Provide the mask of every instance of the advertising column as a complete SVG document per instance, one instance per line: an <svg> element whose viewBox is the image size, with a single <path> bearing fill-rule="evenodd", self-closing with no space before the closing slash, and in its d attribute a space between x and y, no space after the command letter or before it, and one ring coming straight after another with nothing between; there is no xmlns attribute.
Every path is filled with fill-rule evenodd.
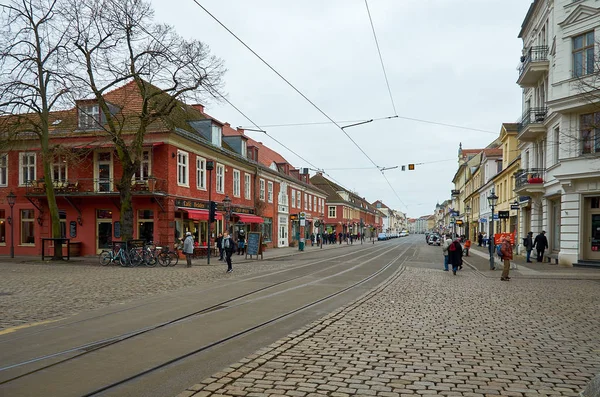
<svg viewBox="0 0 600 397"><path fill-rule="evenodd" d="M305 212L300 212L299 214L300 232L299 247L299 251L304 251L305 241L305 236L306 216Z"/></svg>

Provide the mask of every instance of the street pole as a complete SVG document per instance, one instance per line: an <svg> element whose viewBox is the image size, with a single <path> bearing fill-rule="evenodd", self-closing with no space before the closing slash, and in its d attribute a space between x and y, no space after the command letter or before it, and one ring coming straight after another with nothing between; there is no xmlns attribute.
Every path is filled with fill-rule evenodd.
<svg viewBox="0 0 600 397"><path fill-rule="evenodd" d="M11 190L9 194L7 196L7 200L10 207L10 214L9 223L11 227L11 236L10 257L14 259L14 217L13 208L16 202L16 196Z"/></svg>
<svg viewBox="0 0 600 397"><path fill-rule="evenodd" d="M494 227L494 207L492 204L491 209L490 229L489 246L489 251L490 255L489 259L490 269L494 270L495 266L494 262L493 253L495 249L495 242L493 230L494 230L493 225Z"/></svg>
<svg viewBox="0 0 600 397"><path fill-rule="evenodd" d="M212 171L214 167L213 161L206 161L206 168L209 173L208 190L209 210L210 214L210 207L212 200ZM210 265L211 242L212 224L209 215L208 230L207 253L207 264Z"/></svg>

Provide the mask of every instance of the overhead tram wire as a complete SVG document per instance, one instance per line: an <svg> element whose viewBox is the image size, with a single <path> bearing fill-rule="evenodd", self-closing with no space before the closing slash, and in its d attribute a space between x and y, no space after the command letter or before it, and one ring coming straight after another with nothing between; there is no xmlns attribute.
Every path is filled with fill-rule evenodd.
<svg viewBox="0 0 600 397"><path fill-rule="evenodd" d="M265 60L242 40L232 31L202 5L200 4L198 0L193 0L195 4L203 10L237 40L261 61L278 76L284 81L295 91L301 96L332 123L339 128L373 165L377 166L373 159L364 151L361 146L357 144L351 136L336 122L332 118L313 102L289 81Z"/></svg>
<svg viewBox="0 0 600 397"><path fill-rule="evenodd" d="M398 116L397 113L392 93L387 75L382 56L374 26L370 11L367 0L365 0L365 4L373 34L379 57L386 83L392 106L394 111L394 115Z"/></svg>

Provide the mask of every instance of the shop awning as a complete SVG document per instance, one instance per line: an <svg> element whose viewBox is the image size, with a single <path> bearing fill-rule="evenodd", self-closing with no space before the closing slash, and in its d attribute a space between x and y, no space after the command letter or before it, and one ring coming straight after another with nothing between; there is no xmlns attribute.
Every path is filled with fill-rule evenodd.
<svg viewBox="0 0 600 397"><path fill-rule="evenodd" d="M264 219L262 217L254 215L246 214L234 213L238 218L239 216L239 221L245 223L264 223Z"/></svg>
<svg viewBox="0 0 600 397"><path fill-rule="evenodd" d="M182 207L178 207L179 210L185 211L188 213L188 217L191 219L196 220L202 220L207 221L209 218L209 212L208 210L198 209L194 209ZM217 221L222 219L222 214L218 212L216 213L216 217Z"/></svg>

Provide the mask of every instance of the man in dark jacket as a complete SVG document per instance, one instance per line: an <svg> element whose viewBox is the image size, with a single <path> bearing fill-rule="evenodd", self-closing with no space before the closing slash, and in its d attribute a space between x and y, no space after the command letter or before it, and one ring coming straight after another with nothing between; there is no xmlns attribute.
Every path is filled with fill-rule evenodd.
<svg viewBox="0 0 600 397"><path fill-rule="evenodd" d="M544 251L548 248L548 243L547 239L545 235L546 231L542 231L541 233L537 235L534 241L533 245L535 246L537 253L537 261L539 262L543 262Z"/></svg>
<svg viewBox="0 0 600 397"><path fill-rule="evenodd" d="M533 237L532 239L533 232L530 231L527 236L524 240L523 244L526 250L527 256L526 254L526 259L527 263L533 263L530 259L531 252L533 249Z"/></svg>
<svg viewBox="0 0 600 397"><path fill-rule="evenodd" d="M216 241L217 246L219 253L219 261L223 261L224 260L223 256L224 254L223 245L222 247L223 234L221 233L219 233L217 238Z"/></svg>
<svg viewBox="0 0 600 397"><path fill-rule="evenodd" d="M231 257L236 248L236 245L234 241L229 234L228 231L225 231L223 237L222 243L224 251L225 251L225 255L227 266L228 266L227 273L231 273L233 271L232 266Z"/></svg>

